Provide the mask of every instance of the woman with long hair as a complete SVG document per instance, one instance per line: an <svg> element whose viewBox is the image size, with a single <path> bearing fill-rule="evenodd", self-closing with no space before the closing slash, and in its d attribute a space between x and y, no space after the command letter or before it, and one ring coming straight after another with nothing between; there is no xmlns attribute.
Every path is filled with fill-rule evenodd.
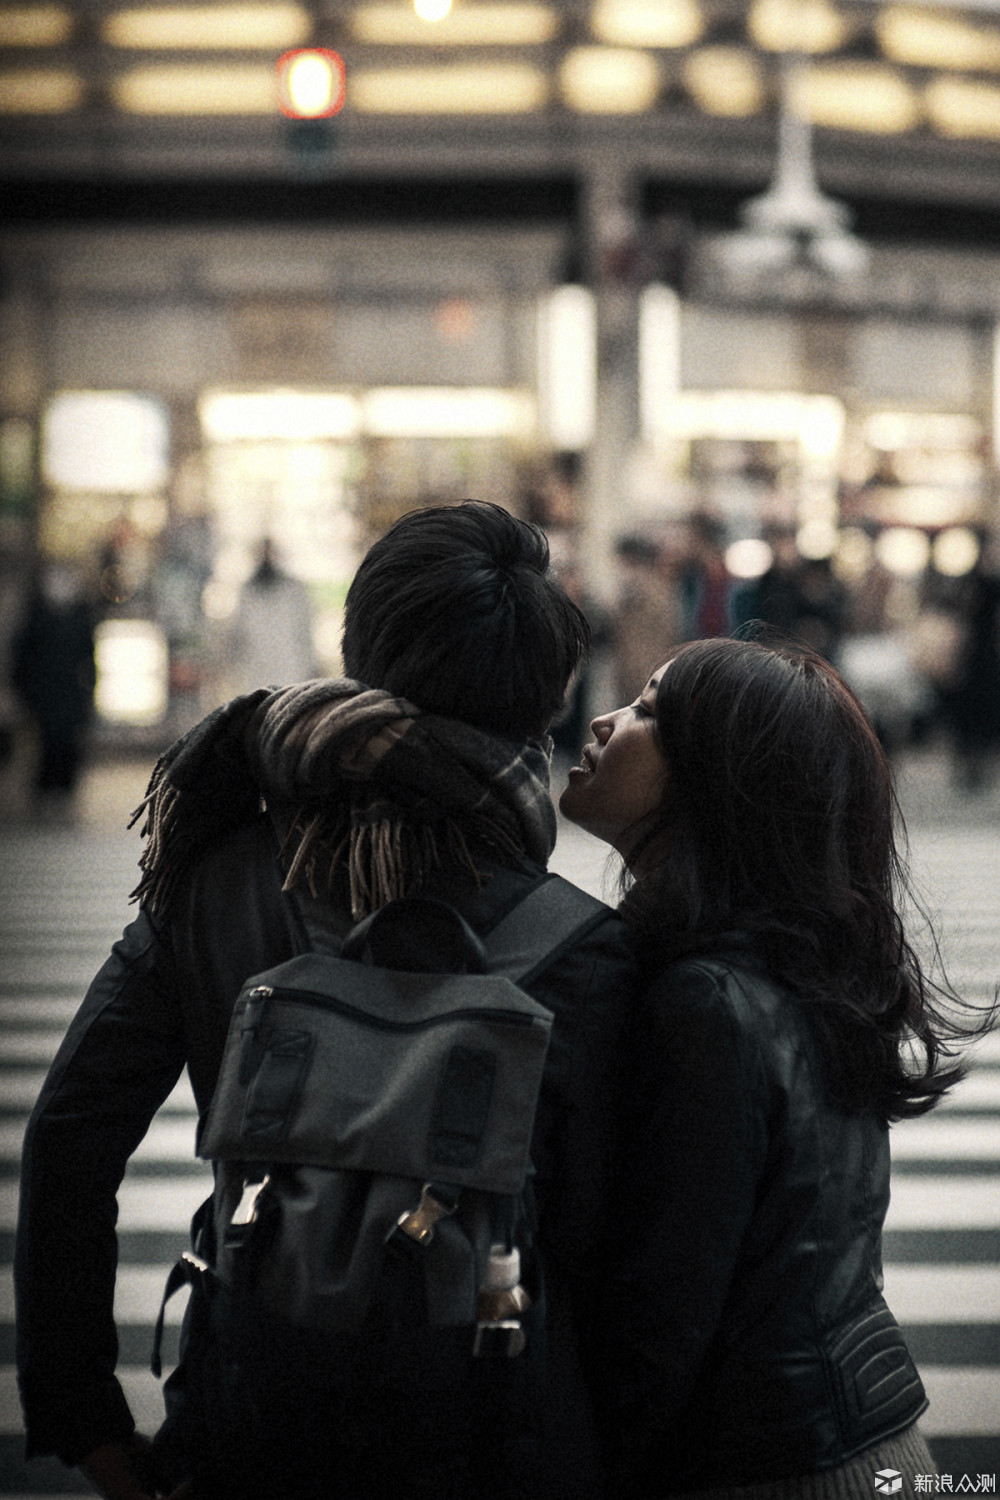
<svg viewBox="0 0 1000 1500"><path fill-rule="evenodd" d="M872 1496L880 1470L894 1470L912 1495L915 1475L937 1472L916 1421L928 1403L903 1338L882 1296L881 1234L889 1197L889 1124L931 1109L963 1074L954 1052L960 1036L987 1028L993 1011L963 1031L961 1001L930 980L903 929L906 874L896 841L898 809L887 759L858 701L830 664L808 650L712 638L677 647L633 704L598 718L560 802L563 815L617 848L629 871L621 910L636 934L644 971L645 1001L635 1035L630 1114L622 1123L621 1169L609 1219L619 1258L600 1311L611 1349L601 1394L611 1496L637 1500L690 1492L781 1500Z"/></svg>

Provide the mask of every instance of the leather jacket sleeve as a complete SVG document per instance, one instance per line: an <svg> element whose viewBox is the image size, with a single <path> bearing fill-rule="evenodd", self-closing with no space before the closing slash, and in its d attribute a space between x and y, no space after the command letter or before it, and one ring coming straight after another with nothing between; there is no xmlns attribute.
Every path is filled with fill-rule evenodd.
<svg viewBox="0 0 1000 1500"><path fill-rule="evenodd" d="M761 1098L770 1089L763 1061L752 1035L742 1028L713 977L694 963L671 969L668 983L656 984L646 995L632 1049L631 1101L616 1212L622 1254L605 1306L611 1351L602 1405L611 1427L609 1443L623 1494L644 1494L636 1475L660 1473L653 1494L663 1487L662 1463L670 1453L693 1386L720 1325L766 1163L768 1144Z"/></svg>
<svg viewBox="0 0 1000 1500"><path fill-rule="evenodd" d="M177 1018L170 999L170 957L147 915L140 911L97 974L55 1058L28 1125L24 1149L15 1260L18 1361L29 1457L53 1452L73 1464L102 1443L127 1437L135 1425L114 1372L118 1349L113 1314L116 1250L117 1193L128 1159L143 1138L153 1115L178 1080L185 1058Z"/></svg>
<svg viewBox="0 0 1000 1500"><path fill-rule="evenodd" d="M842 1108L828 1095L822 1051L809 1017L809 1004L769 979L746 945L667 966L645 995L632 1050L632 1088L615 1214L622 1246L609 1293L608 1384L600 1403L613 1427L608 1435L613 1495L621 1499L762 1482L826 1469L914 1422L927 1401L901 1333L881 1295L881 1231L888 1201L889 1151L887 1124L873 1113Z"/></svg>

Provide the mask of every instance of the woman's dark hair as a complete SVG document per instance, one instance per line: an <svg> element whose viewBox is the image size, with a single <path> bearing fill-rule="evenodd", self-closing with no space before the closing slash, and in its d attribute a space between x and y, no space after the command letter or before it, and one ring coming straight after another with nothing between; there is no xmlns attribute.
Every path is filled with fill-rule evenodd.
<svg viewBox="0 0 1000 1500"><path fill-rule="evenodd" d="M849 1107L874 1109L892 1120L923 1113L964 1074L961 1066L939 1066L954 1055L954 1043L988 1029L989 1020L967 1030L957 1022L962 1003L948 988L931 982L904 933L900 910L904 900L913 901L894 830L902 825L889 762L861 704L829 663L809 650L723 638L692 642L674 651L657 687L656 735L668 768L664 796L630 858L642 875L625 897L623 911L658 952L687 953L712 945L725 933L748 933L771 974L811 1005L827 1062L831 1094Z"/></svg>
<svg viewBox="0 0 1000 1500"><path fill-rule="evenodd" d="M351 677L411 700L425 711L445 715L514 739L542 734L562 706L569 679L589 647L590 631L585 617L549 572L549 547L544 533L495 504L468 500L458 505L423 508L406 514L369 548L347 594L342 651L345 669Z"/></svg>

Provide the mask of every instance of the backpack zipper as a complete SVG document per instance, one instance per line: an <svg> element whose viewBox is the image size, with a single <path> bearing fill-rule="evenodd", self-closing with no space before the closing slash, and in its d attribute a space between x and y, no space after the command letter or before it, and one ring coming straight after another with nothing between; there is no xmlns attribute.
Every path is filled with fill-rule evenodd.
<svg viewBox="0 0 1000 1500"><path fill-rule="evenodd" d="M490 1019L506 1025L533 1027L537 1017L509 1008L487 1010L465 1007L449 1011L445 1014L414 1021L394 1021L372 1015L356 1006L332 996L320 996L315 993L290 988L261 985L255 987L246 993L246 1008L254 1003L262 1008L271 998L284 998L305 1006L335 1011L370 1029L393 1032L417 1031L448 1023L455 1019Z"/></svg>

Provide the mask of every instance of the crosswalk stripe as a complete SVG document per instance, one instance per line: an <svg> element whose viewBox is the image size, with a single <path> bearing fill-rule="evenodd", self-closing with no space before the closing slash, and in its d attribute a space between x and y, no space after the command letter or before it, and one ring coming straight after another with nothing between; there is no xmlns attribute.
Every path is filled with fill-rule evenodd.
<svg viewBox="0 0 1000 1500"><path fill-rule="evenodd" d="M976 1174L956 1178L934 1175L897 1176L892 1179L890 1201L886 1224L887 1231L942 1227L967 1229L1000 1227L1000 1174Z"/></svg>
<svg viewBox="0 0 1000 1500"><path fill-rule="evenodd" d="M920 1374L930 1401L929 1409L920 1420L921 1427L928 1437L946 1434L950 1436L982 1436L996 1433L1000 1416L1000 1370L975 1367L926 1365L921 1367Z"/></svg>
<svg viewBox="0 0 1000 1500"><path fill-rule="evenodd" d="M907 1121L893 1128L891 1135L892 1161L919 1159L955 1159L1000 1161L1000 1120L960 1120L936 1118L932 1115L920 1119Z"/></svg>
<svg viewBox="0 0 1000 1500"><path fill-rule="evenodd" d="M923 1263L909 1264L888 1263L885 1267L885 1299L899 1322L910 1325L942 1323L997 1323L998 1357L1000 1357L1000 1266L990 1263L954 1266Z"/></svg>
<svg viewBox="0 0 1000 1500"><path fill-rule="evenodd" d="M28 1111L32 1108L39 1094L45 1079L47 1068L0 1068L0 1103L4 1108ZM161 1106L161 1110L173 1113L195 1113L195 1101L190 1083L185 1075Z"/></svg>
<svg viewBox="0 0 1000 1500"><path fill-rule="evenodd" d="M993 1451L1000 1440L1000 1258L993 1257L1000 1240L1000 1030L971 1049L969 1076L930 1115L894 1126L892 1194L887 1224L885 1297L910 1338L931 1404L921 1424L929 1438L943 1440L945 1453ZM0 1230L9 1246L17 1209L16 1166L24 1125L50 1062L97 968L135 911L122 897L136 880L135 848L117 835L104 841L15 839L13 863L5 849L0 881L11 888L0 898L0 933L8 959L0 978ZM122 1331L123 1383L141 1429L152 1431L162 1416L161 1390L142 1363L171 1258L188 1244L188 1219L211 1189L210 1169L192 1158L196 1112L186 1076L155 1118L119 1192L122 1257L116 1288L116 1316ZM997 910L1000 840L997 825L956 830L942 825L916 827L912 839L913 869L941 935L945 969L958 992L983 1004L1000 978L1000 921ZM10 1476L0 1489L6 1500L16 1484L22 1500L45 1500L46 1486L16 1460L20 1415L12 1367L0 1363L0 1438ZM12 1349L13 1290L10 1266L0 1269L0 1323L7 1352ZM586 857L582 883L610 899L604 880L606 851L597 845ZM185 1300L179 1295L168 1308L167 1323L176 1331ZM580 872L557 861L553 865L579 881Z"/></svg>

